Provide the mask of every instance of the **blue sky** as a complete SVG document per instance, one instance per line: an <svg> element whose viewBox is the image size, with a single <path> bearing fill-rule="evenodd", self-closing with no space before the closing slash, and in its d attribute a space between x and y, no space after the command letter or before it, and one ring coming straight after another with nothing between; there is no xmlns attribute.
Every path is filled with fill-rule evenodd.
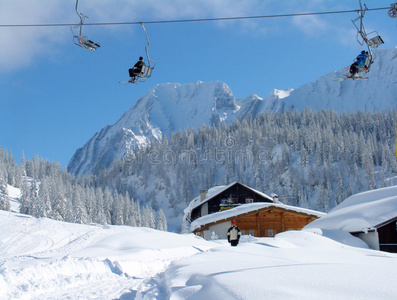
<svg viewBox="0 0 397 300"><path fill-rule="evenodd" d="M151 79L138 85L122 85L118 82L128 80L128 70L144 52L146 41L141 25L93 26L83 26L83 33L102 46L96 51L85 50L73 44L70 27L0 27L0 147L12 152L18 163L23 152L28 160L35 154L51 161L60 162L65 168L76 150L84 145L95 133L108 124L113 124L142 96L157 84L172 82L183 83L220 80L228 85L236 97L245 98L254 93L264 98L274 89L298 88L322 75L348 66L363 48L356 42L356 31L350 19L358 17L356 13L311 16L204 22L145 24L150 40L149 55L157 63ZM270 1L248 0L145 0L119 0L115 1L79 0L79 11L90 17L85 23L126 22L271 15L312 12L355 10L359 8L359 0L278 0ZM79 23L74 0L0 0L0 24L24 24ZM367 11L363 20L368 32L377 30L386 43L381 48L391 48L397 45L397 31L396 20L389 17L386 10ZM390 7L391 0L362 0L370 8Z"/></svg>

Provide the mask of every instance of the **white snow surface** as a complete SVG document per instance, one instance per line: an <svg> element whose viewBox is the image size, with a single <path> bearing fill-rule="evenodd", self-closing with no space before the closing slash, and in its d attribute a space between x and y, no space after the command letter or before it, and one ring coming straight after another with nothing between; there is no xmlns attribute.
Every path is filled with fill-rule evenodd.
<svg viewBox="0 0 397 300"><path fill-rule="evenodd" d="M327 215L308 224L305 228L318 228L330 230L342 230L350 232L365 232L376 227L381 224L390 220L397 216L397 186L383 188L359 193L349 197L340 204L330 211Z"/></svg>
<svg viewBox="0 0 397 300"><path fill-rule="evenodd" d="M71 224L43 218L39 219L11 212L0 211L0 299L201 299L395 299L397 292L395 281L397 273L397 255L368 249L361 241L345 233L337 231L291 231L279 234L274 238L258 238L243 236L238 247L230 247L226 240L206 241L191 234L182 235L145 228L135 228L123 226L106 226Z"/></svg>
<svg viewBox="0 0 397 300"><path fill-rule="evenodd" d="M22 194L21 189L13 187L13 186L7 184L7 190L10 201L11 209L11 211L15 212L19 212L20 200Z"/></svg>

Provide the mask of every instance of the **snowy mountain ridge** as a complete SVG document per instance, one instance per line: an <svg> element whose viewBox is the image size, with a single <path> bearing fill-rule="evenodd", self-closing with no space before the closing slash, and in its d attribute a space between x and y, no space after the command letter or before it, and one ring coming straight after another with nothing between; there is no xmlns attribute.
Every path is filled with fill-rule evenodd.
<svg viewBox="0 0 397 300"><path fill-rule="evenodd" d="M241 109L228 86L220 81L207 83L199 82L186 84L169 83L158 85L138 100L134 106L128 111L112 126L108 125L90 139L84 147L77 150L69 164L68 170L77 175L87 173L111 166L114 160L122 160L124 155L143 145L147 144L150 139L161 139L165 133L168 137L172 132L190 128L198 128L204 124L218 125L222 122L232 123L236 118ZM260 100L259 96L251 95L250 101Z"/></svg>
<svg viewBox="0 0 397 300"><path fill-rule="evenodd" d="M391 49L378 49L375 61L367 75L368 80L354 80L338 81L347 72L346 68L319 77L315 83L310 82L297 89L280 90L274 89L265 99L254 94L244 99L234 97L230 88L224 83L219 81L211 82L199 82L185 84L171 83L159 84L138 100L132 108L128 111L113 125L108 125L95 135L81 148L76 151L68 166L68 171L76 175L88 174L111 166L114 161L121 160L135 149L147 144L151 139L160 139L165 133L168 137L173 132L190 128L198 129L202 124L217 125L223 122L230 124L234 121L256 116L267 111L280 112L291 109L302 111L308 106L315 110L334 110L339 113L348 112L354 112L361 110L366 112L383 111L397 108L396 96L397 92L397 48Z"/></svg>
<svg viewBox="0 0 397 300"><path fill-rule="evenodd" d="M344 112L356 112L360 110L365 112L384 111L397 108L397 48L391 49L376 49L376 56L372 65L370 72L364 75L367 80L353 80L339 81L339 78L344 78L343 74L348 73L349 66L341 70L332 72L326 75L319 77L315 83L308 83L295 90L287 97L283 101L285 104L284 109L296 109L301 111L310 106L315 111L325 109L334 110L340 114Z"/></svg>

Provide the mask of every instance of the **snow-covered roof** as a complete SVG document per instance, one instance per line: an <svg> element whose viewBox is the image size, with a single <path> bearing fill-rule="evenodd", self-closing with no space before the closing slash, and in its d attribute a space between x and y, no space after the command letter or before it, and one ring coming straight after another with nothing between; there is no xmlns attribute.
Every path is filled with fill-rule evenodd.
<svg viewBox="0 0 397 300"><path fill-rule="evenodd" d="M200 195L193 199L185 209L184 211L185 215L187 215L195 208L211 199L229 188L239 182L234 182L226 186L216 186L211 188L207 191L206 198L202 200L201 199L201 195ZM259 191L249 187L240 183L238 183L265 198L269 199L269 201L273 201L273 199L269 196Z"/></svg>
<svg viewBox="0 0 397 300"><path fill-rule="evenodd" d="M397 186L390 187L384 188L369 191L353 195L345 200L339 205L332 210L325 216L309 224L304 228L317 228L333 230L342 230L350 232L365 232L374 228L376 228L388 221L397 217Z"/></svg>
<svg viewBox="0 0 397 300"><path fill-rule="evenodd" d="M258 202L256 203L246 204L227 210L206 215L201 217L197 219L192 222L190 230L193 231L205 225L223 220L225 220L245 214L268 208L277 208L285 210L297 212L315 216L319 218L327 215L324 213L308 209L286 205L279 203L272 203Z"/></svg>

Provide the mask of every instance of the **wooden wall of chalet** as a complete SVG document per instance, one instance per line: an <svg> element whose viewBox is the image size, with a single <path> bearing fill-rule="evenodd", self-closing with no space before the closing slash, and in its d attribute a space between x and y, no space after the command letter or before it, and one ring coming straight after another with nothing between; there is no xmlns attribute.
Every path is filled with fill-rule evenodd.
<svg viewBox="0 0 397 300"><path fill-rule="evenodd" d="M257 237L267 237L276 235L278 233L290 230L299 230L303 228L303 227L317 218L289 211L280 210L276 209L267 210L252 214L235 218L238 226L246 235L250 234Z"/></svg>
<svg viewBox="0 0 397 300"><path fill-rule="evenodd" d="M244 204L246 198L252 198L254 203L259 202L274 202L271 198L264 197L252 190L244 186L239 183L235 183L235 184L220 193L207 201L208 203L208 214L214 213L220 211L220 205L222 199L233 198L237 198L237 203ZM192 221L200 217L201 217L201 205L192 210L191 217Z"/></svg>

